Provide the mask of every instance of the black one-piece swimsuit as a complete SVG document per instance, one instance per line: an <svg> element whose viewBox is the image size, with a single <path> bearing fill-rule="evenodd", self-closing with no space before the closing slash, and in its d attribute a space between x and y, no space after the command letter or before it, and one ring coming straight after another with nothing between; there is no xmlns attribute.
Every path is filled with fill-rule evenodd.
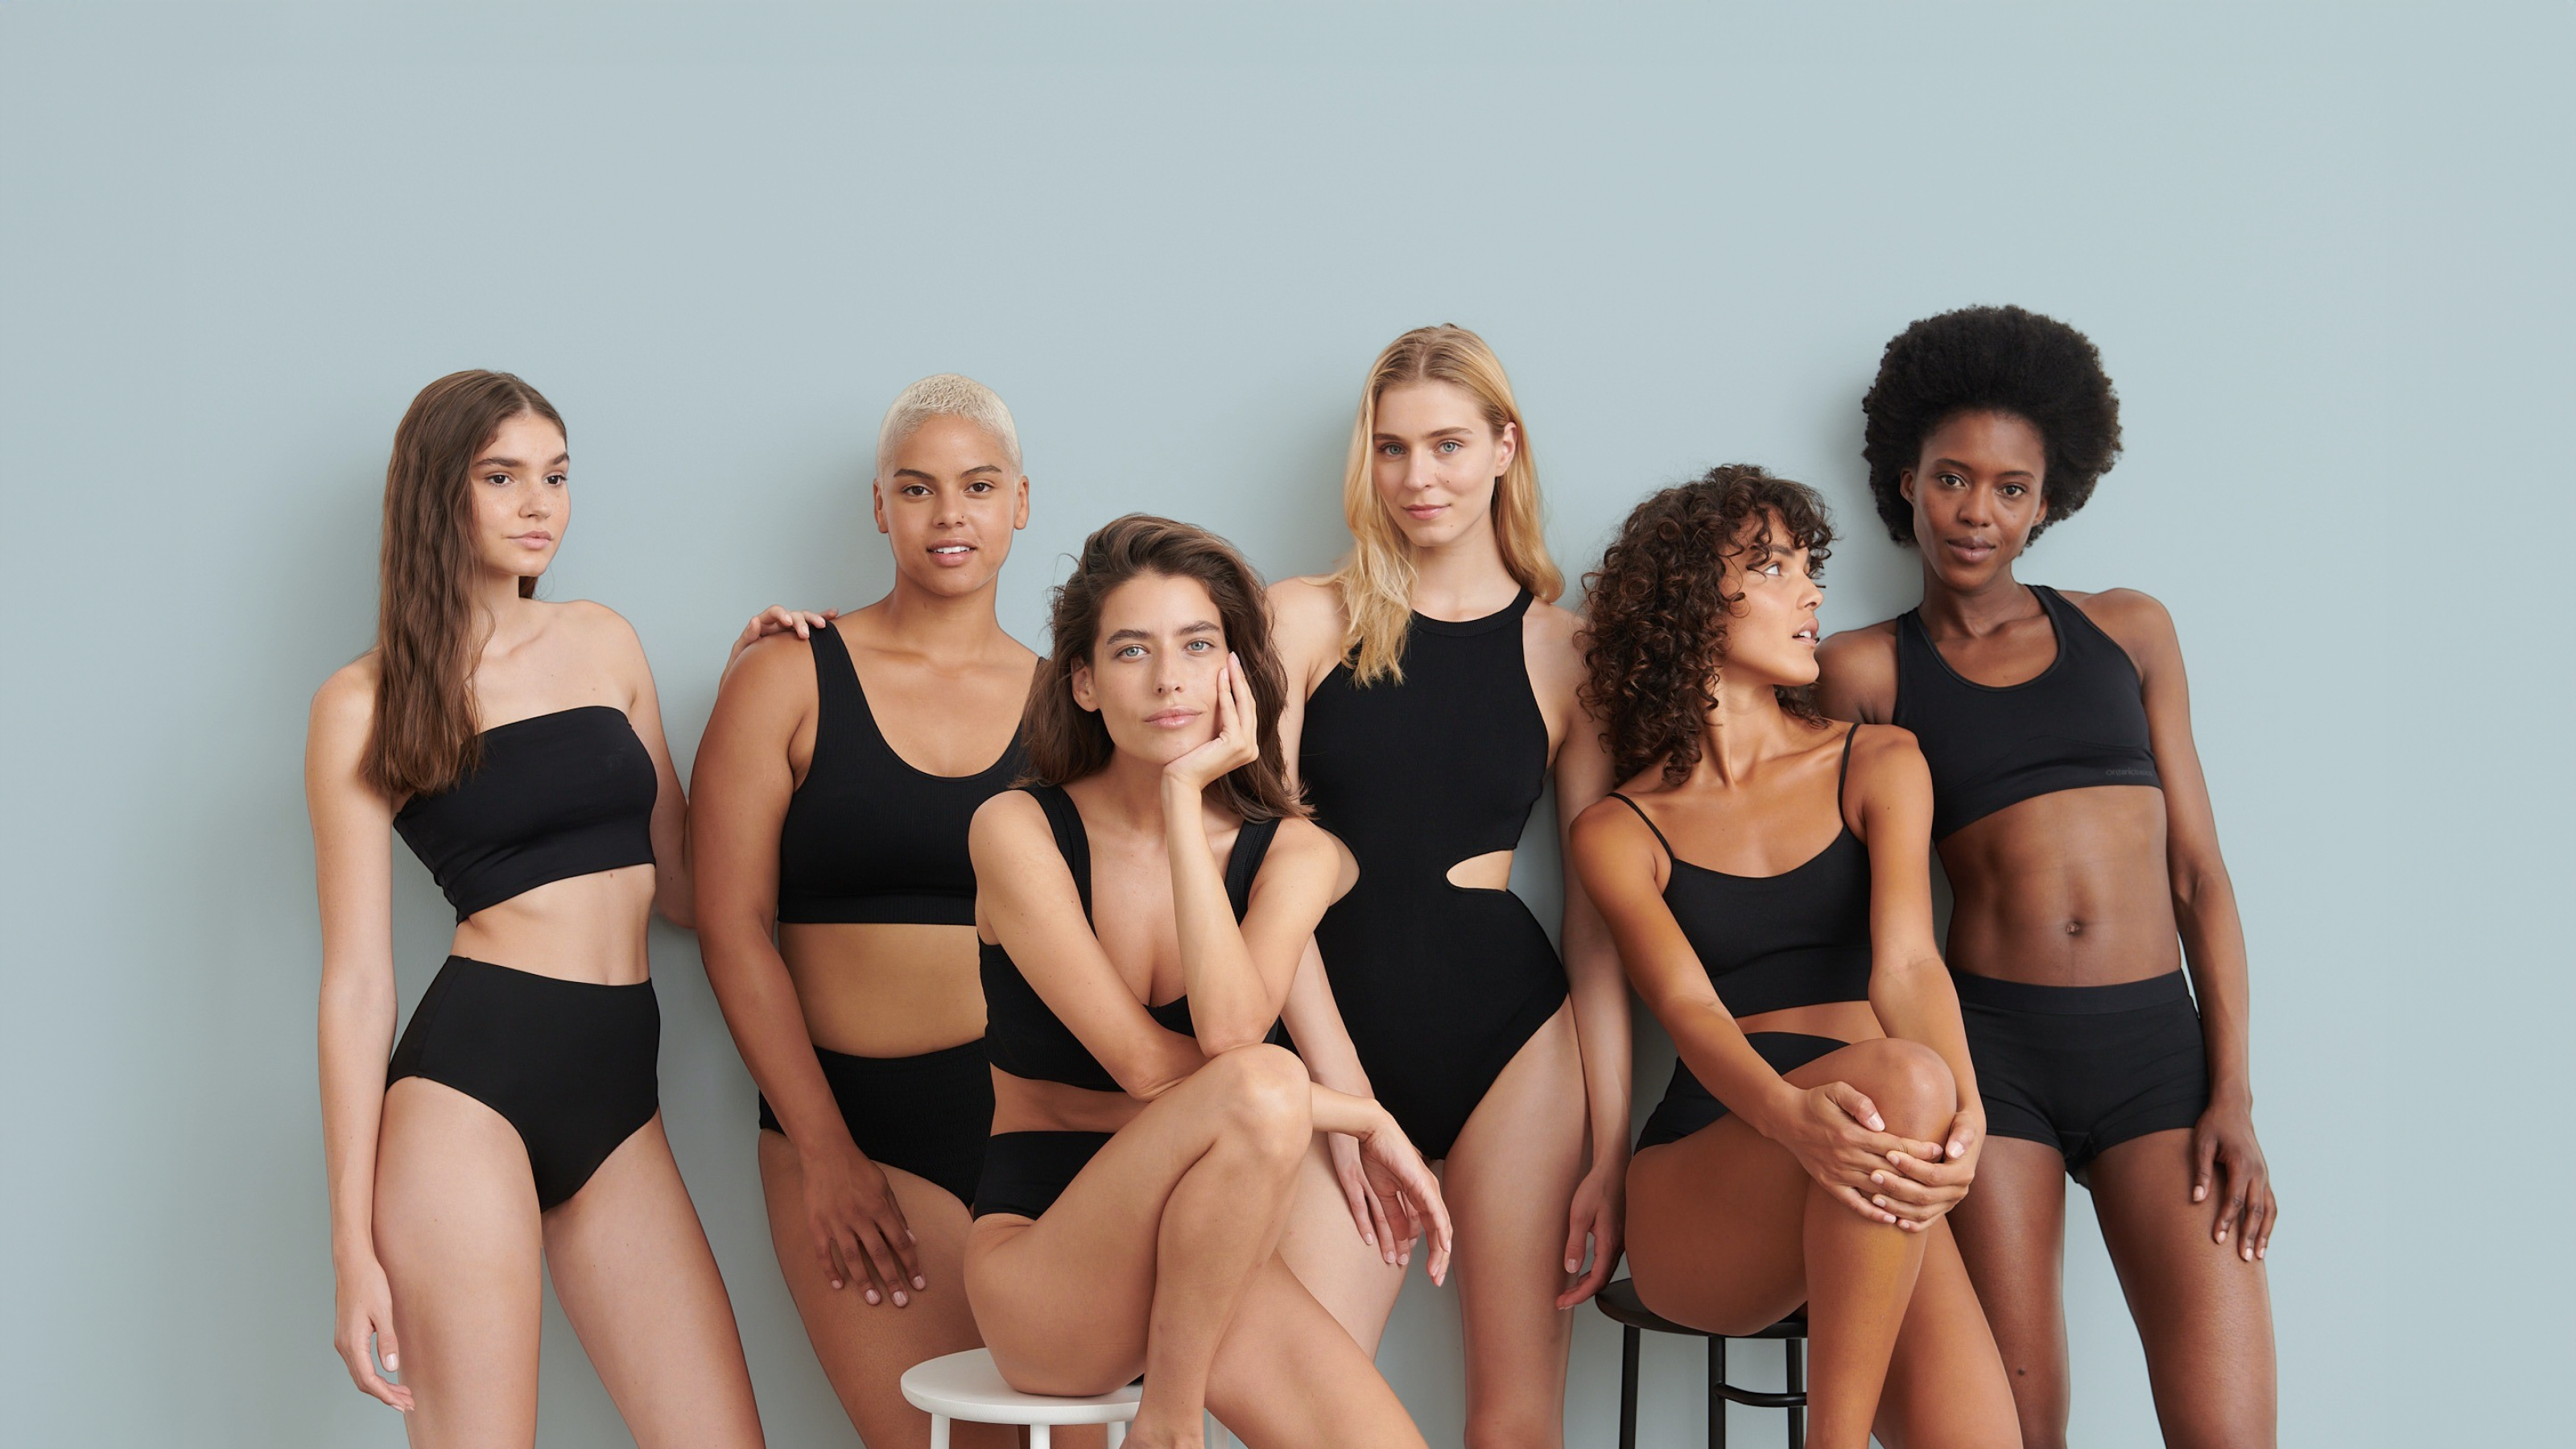
<svg viewBox="0 0 2576 1449"><path fill-rule="evenodd" d="M1341 839L1358 860L1359 881L1318 924L1316 939L1342 1016L1377 1096L1427 1159L1443 1158L1494 1080L1568 996L1564 966L1543 927L1510 889L1469 889L1448 879L1453 865L1516 846L1547 781L1549 733L1527 672L1522 620L1533 600L1525 590L1509 607L1485 618L1453 622L1413 616L1402 662L1404 681L1358 686L1347 662L1337 666L1306 702L1299 769L1318 823Z"/></svg>

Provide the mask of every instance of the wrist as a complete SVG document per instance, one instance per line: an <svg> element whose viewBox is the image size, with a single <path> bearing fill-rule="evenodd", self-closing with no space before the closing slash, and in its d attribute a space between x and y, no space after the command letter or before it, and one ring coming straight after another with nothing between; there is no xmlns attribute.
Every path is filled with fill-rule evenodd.
<svg viewBox="0 0 2576 1449"><path fill-rule="evenodd" d="M2212 1079L2209 1093L2210 1107L2244 1111L2250 1114L2252 1103L2251 1084L2242 1078Z"/></svg>
<svg viewBox="0 0 2576 1449"><path fill-rule="evenodd" d="M1793 1119L1805 1096L1805 1092L1780 1078L1745 1115L1751 1125L1766 1138L1777 1141L1781 1139L1784 1128Z"/></svg>
<svg viewBox="0 0 2576 1449"><path fill-rule="evenodd" d="M379 1266L370 1235L351 1236L335 1234L331 1248L334 1275L343 1277Z"/></svg>

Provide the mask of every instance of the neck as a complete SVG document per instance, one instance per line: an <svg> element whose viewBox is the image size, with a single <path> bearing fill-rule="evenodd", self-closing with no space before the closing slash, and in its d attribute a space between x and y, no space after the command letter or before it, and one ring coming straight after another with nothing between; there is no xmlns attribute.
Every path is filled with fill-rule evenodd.
<svg viewBox="0 0 2576 1449"><path fill-rule="evenodd" d="M1937 627L1937 633L1981 636L2038 610L2036 597L2017 581L2009 564L1997 570L1985 583L1971 590L1956 589L1942 580L1927 560L1923 569L1923 595L1920 612L1926 623Z"/></svg>
<svg viewBox="0 0 2576 1449"><path fill-rule="evenodd" d="M1479 527L1443 546L1411 548L1411 560L1414 568L1413 607L1433 617L1480 617L1504 606L1520 587L1505 565L1490 514Z"/></svg>
<svg viewBox="0 0 2576 1449"><path fill-rule="evenodd" d="M980 653L999 630L996 612L997 578L963 595L941 595L922 588L898 571L893 588L872 608L889 633L906 646L938 659L965 659Z"/></svg>
<svg viewBox="0 0 2576 1449"><path fill-rule="evenodd" d="M1693 775L1720 785L1734 785L1767 760L1784 752L1791 744L1795 724L1781 708L1773 685L1768 682L1738 682L1721 679L1703 734L1701 756Z"/></svg>
<svg viewBox="0 0 2576 1449"><path fill-rule="evenodd" d="M504 651L519 641L516 629L505 638L505 624L515 622L522 614L521 606L526 602L519 595L519 575L495 569L480 569L472 592L471 627L478 652L498 643Z"/></svg>
<svg viewBox="0 0 2576 1449"><path fill-rule="evenodd" d="M1163 766L1121 750L1114 750L1108 764L1086 780L1095 808L1104 816L1103 822L1127 831L1158 836L1163 832L1164 816L1162 793L1165 772Z"/></svg>

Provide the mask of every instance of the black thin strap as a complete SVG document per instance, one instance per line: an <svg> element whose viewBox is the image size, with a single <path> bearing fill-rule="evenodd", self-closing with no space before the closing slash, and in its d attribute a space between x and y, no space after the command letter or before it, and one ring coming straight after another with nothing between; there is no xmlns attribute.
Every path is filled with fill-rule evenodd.
<svg viewBox="0 0 2576 1449"><path fill-rule="evenodd" d="M1664 835L1638 803L1622 793L1615 791L1609 793L1608 798L1615 799L1627 805L1649 829L1665 850L1669 860L1677 860L1677 855Z"/></svg>
<svg viewBox="0 0 2576 1449"><path fill-rule="evenodd" d="M1230 852L1225 875L1225 884L1230 903L1238 922L1244 917L1248 909L1250 891L1277 833L1280 820L1276 817L1264 821L1243 823Z"/></svg>
<svg viewBox="0 0 2576 1449"><path fill-rule="evenodd" d="M1060 785L1041 784L1021 787L1039 802L1047 817L1056 843L1076 884L1086 921L1092 916L1091 866L1087 830L1073 801Z"/></svg>
<svg viewBox="0 0 2576 1449"><path fill-rule="evenodd" d="M1837 805L1838 815L1842 811L1853 743L1859 726L1856 721L1847 732L1837 783Z"/></svg>

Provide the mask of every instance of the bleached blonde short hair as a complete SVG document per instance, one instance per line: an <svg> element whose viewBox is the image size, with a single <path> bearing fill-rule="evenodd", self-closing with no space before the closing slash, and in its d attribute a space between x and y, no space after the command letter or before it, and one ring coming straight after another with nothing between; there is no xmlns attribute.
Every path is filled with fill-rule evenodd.
<svg viewBox="0 0 2576 1449"><path fill-rule="evenodd" d="M905 388L888 408L880 430L876 466L877 475L882 478L891 466L893 455L923 423L935 417L952 416L966 420L985 430L1004 449L1011 470L1020 471L1022 462L1015 426L1009 410L993 389L959 374L939 374L922 379Z"/></svg>

